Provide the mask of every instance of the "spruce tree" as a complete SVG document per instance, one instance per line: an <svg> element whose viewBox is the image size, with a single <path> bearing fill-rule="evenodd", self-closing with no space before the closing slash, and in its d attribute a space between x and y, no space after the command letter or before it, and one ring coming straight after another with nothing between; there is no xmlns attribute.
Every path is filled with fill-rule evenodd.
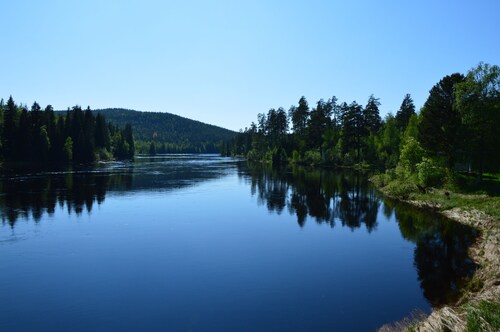
<svg viewBox="0 0 500 332"><path fill-rule="evenodd" d="M373 93L369 98L367 104L363 110L363 114L364 122L366 129L373 133L377 133L380 128L381 124L381 119L379 113L379 106L381 105L379 99L374 97Z"/></svg>
<svg viewBox="0 0 500 332"><path fill-rule="evenodd" d="M460 114L455 106L455 85L464 81L465 77L461 74L455 72L454 74L446 76L433 86L429 93L429 96L421 111L418 127L418 138L423 147L430 153L435 156L441 155L445 157L449 168L453 168L457 151L459 148L459 131L461 123Z"/></svg>
<svg viewBox="0 0 500 332"><path fill-rule="evenodd" d="M410 94L406 94L401 105L399 110L396 114L396 119L397 125L400 131L404 132L412 115L415 114L415 108L413 100Z"/></svg>

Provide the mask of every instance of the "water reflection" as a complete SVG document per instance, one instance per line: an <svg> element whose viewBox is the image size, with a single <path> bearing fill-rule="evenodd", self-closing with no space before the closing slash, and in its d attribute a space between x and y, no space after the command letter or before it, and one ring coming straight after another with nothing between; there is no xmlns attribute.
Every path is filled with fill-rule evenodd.
<svg viewBox="0 0 500 332"><path fill-rule="evenodd" d="M346 172L340 173L327 170L311 169L300 167L292 167L288 169L274 169L266 166L250 164L248 168L241 166L239 170L240 176L250 181L252 195L257 195L260 204L265 204L271 212L281 213L286 207L290 213L296 215L298 226L303 227L308 216L318 223L325 223L333 227L339 222L344 226L355 229L364 225L369 233L377 228L377 216L381 201L375 190L367 185L367 176L354 172Z"/></svg>
<svg viewBox="0 0 500 332"><path fill-rule="evenodd" d="M334 172L326 170L310 169L295 167L284 169L274 169L260 165L250 164L239 168L239 176L249 181L252 195L257 195L259 204L266 205L270 212L281 214L286 207L290 214L294 214L300 227L304 227L308 217L319 223L325 223L333 227L338 224L354 230L364 227L368 233L375 231L379 222L386 222L394 216L398 223L402 236L407 240L415 244L414 255L414 263L418 273L418 277L425 296L432 306L439 306L457 300L462 286L472 275L476 267L466 252L478 233L470 228L418 209L385 199L368 183L366 175L354 172ZM381 208L382 214L378 213Z"/></svg>
<svg viewBox="0 0 500 332"><path fill-rule="evenodd" d="M371 236L385 223L397 221L402 237L415 244L414 263L424 295L434 307L453 301L467 278L473 273L475 266L467 255L467 250L475 235L471 229L410 207L384 199L368 184L366 175L353 172L335 172L323 170L294 167L283 169L275 169L217 157L188 157L176 156L151 159L139 159L132 163L109 163L90 168L81 167L50 172L29 171L21 173L2 172L0 179L0 217L4 223L14 228L17 220L31 218L38 222L46 215L53 215L59 206L70 214L90 213L96 204L104 204L107 195L134 195L140 192L156 193L175 192L183 188L236 173L247 183L251 194L258 198L258 202L271 212L278 214L291 214L301 228L311 221L333 227L345 227L353 231L363 230ZM224 196L220 196L221 208L232 208L223 205Z"/></svg>
<svg viewBox="0 0 500 332"><path fill-rule="evenodd" d="M414 260L420 282L425 296L435 308L457 300L460 294L460 290L470 278L477 267L475 263L468 257L468 249L478 234L478 232L466 226L413 208L387 200L384 202L388 213L394 212L402 235L407 239L415 243Z"/></svg>
<svg viewBox="0 0 500 332"><path fill-rule="evenodd" d="M145 191L152 192L164 192L173 191L227 175L234 167L234 161L212 155L170 155L151 158L138 158L133 162L120 162L104 163L93 166L68 167L51 171L27 168L3 169L0 179L0 217L3 224L7 223L13 228L19 219L32 219L36 222L40 221L44 214L53 215L57 206L66 209L68 214L80 214L85 211L90 213L95 204L99 205L103 203L108 192L118 195L130 195L134 193Z"/></svg>
<svg viewBox="0 0 500 332"><path fill-rule="evenodd" d="M132 184L132 171L124 170L118 173L98 172L91 170L77 170L67 169L63 171L17 175L10 175L0 178L0 216L3 223L8 222L12 228L19 218L27 219L31 218L36 222L40 221L45 213L50 216L54 213L57 206L67 209L68 214L74 213L78 215L85 211L90 213L94 205L104 202L107 191L111 189L118 190L129 190Z"/></svg>

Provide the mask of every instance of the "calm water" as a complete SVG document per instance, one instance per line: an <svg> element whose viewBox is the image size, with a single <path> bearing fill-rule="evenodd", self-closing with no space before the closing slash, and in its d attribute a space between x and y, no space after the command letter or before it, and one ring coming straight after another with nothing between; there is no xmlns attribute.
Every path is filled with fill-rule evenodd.
<svg viewBox="0 0 500 332"><path fill-rule="evenodd" d="M168 156L154 159L140 158L134 163L107 163L95 167L49 172L28 171L18 174L4 170L0 180L0 331L369 331L386 323L403 318L415 309L426 311L450 300L474 267L465 252L473 237L471 230L428 214L386 201L375 192L362 175L292 168L279 171L215 156Z"/></svg>

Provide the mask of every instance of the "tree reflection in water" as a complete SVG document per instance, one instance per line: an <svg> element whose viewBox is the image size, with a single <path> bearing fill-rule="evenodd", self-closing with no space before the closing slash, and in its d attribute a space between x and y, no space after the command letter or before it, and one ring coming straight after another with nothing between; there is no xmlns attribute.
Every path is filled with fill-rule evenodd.
<svg viewBox="0 0 500 332"><path fill-rule="evenodd" d="M429 213L387 200L385 204L394 210L402 235L407 239L415 243L414 259L422 289L425 296L435 308L458 300L461 290L471 278L477 267L468 255L468 249L478 235L478 231L466 226Z"/></svg>
<svg viewBox="0 0 500 332"><path fill-rule="evenodd" d="M239 167L240 176L250 181L252 195L257 195L259 204L266 205L269 211L281 214L286 206L290 214L296 215L299 226L303 228L308 217L319 223L325 223L333 227L338 223L353 230L359 229L364 225L368 233L375 231L381 218L387 220L394 216L399 226L402 236L415 244L414 261L423 293L433 307L437 307L457 300L461 289L474 273L476 266L468 256L468 249L477 235L476 231L468 227L419 209L383 198L368 182L366 175L355 172L344 172L296 167L278 169L256 164L250 164ZM378 214L380 208L382 213Z"/></svg>
<svg viewBox="0 0 500 332"><path fill-rule="evenodd" d="M58 204L62 208L66 207L68 214L74 213L80 215L84 210L90 213L95 203L99 205L104 202L107 190L111 188L125 190L130 189L132 178L131 173L127 171L113 174L90 171L74 171L69 168L61 172L43 173L7 176L0 179L0 217L3 223L7 222L13 228L18 218L27 219L32 218L35 222L39 222L44 214L53 215Z"/></svg>
<svg viewBox="0 0 500 332"><path fill-rule="evenodd" d="M116 168L107 166L101 169L68 170L50 173L45 172L20 175L3 173L0 179L0 218L13 228L17 220L31 218L37 222L42 219L44 214L54 214L58 205L69 213L81 214L85 211L90 212L95 204L102 204L109 191L128 193L136 191L172 191L233 173L230 169L237 167L239 176L249 183L251 194L257 196L259 204L265 205L268 210L278 214L289 213L295 216L300 227L304 227L309 220L332 227L347 227L353 231L364 228L369 233L375 232L379 224L395 217L403 237L415 244L414 262L424 295L433 306L438 306L455 300L464 284L471 276L476 267L467 254L468 249L477 234L472 229L420 210L385 199L368 183L366 175L354 172L334 172L329 170L309 169L294 167L279 169L245 163L231 164L219 164L216 159L212 164L205 164L202 157L195 162L189 163L184 160L146 161Z"/></svg>
<svg viewBox="0 0 500 332"><path fill-rule="evenodd" d="M375 190L367 185L367 177L363 174L352 172L338 173L326 170L308 169L301 167L294 167L286 169L279 169L258 165L250 165L249 169L240 168L240 175L245 177L245 172L249 172L250 178L252 195L257 194L259 204L265 204L270 211L280 214L287 207L289 212L296 215L299 226L303 227L308 216L318 223L327 223L333 228L337 222L354 230L364 224L368 232L372 232L377 227L377 216L381 201Z"/></svg>
<svg viewBox="0 0 500 332"><path fill-rule="evenodd" d="M3 223L14 227L18 219L32 219L36 222L40 221L45 213L52 216L57 206L67 209L68 214L75 213L79 216L84 210L90 213L95 204L101 204L105 199L106 193L113 192L117 194L129 194L133 192L171 192L207 181L226 176L231 168L235 168L234 164L227 164L226 159L215 156L177 155L167 155L154 158L136 158L135 162L113 162L96 165L72 167L57 170L23 169L16 167L11 170L3 168L0 177L0 217Z"/></svg>

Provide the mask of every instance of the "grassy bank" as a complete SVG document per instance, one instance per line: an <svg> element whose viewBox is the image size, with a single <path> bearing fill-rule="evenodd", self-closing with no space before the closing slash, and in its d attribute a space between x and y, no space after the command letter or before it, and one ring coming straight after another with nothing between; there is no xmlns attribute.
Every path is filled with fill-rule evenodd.
<svg viewBox="0 0 500 332"><path fill-rule="evenodd" d="M462 298L456 303L434 310L430 316L423 319L408 319L383 326L379 331L500 331L500 177L496 175L488 175L480 182L476 177L467 175L454 175L452 179L444 182L442 188L425 188L410 179L402 180L395 177L390 174L375 175L371 180L382 192L391 197L413 205L434 210L455 221L474 227L480 231L477 241L469 250L469 256L478 264L479 268L464 291Z"/></svg>
<svg viewBox="0 0 500 332"><path fill-rule="evenodd" d="M443 181L441 188L428 187L424 187L412 179L401 179L394 176L390 173L386 173L373 176L371 180L382 192L396 199L407 201L419 201L431 207L441 211L459 208L467 211L476 210L481 211L494 218L500 221L500 174L494 174L485 175L480 182L475 175L458 174L451 176Z"/></svg>

